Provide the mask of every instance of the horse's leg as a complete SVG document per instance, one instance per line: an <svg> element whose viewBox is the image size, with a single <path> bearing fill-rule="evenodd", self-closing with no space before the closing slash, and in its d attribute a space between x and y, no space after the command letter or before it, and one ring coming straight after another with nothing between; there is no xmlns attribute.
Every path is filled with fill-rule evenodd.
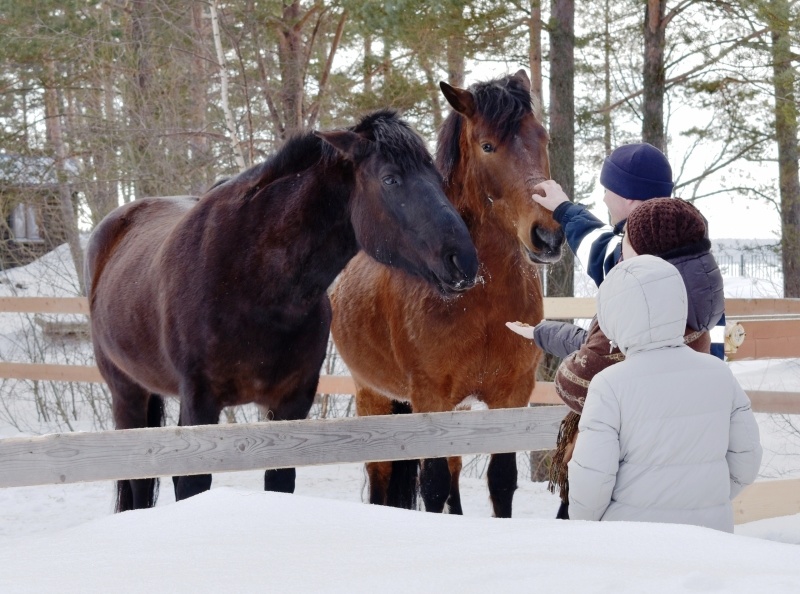
<svg viewBox="0 0 800 594"><path fill-rule="evenodd" d="M417 494L418 488L417 481L419 460L397 460L399 461L371 462L366 464L369 487L369 504L384 505L406 509L416 509ZM356 408L358 417L379 415L398 414L407 414L412 412L409 404L391 400L367 388L358 386L356 396Z"/></svg>
<svg viewBox="0 0 800 594"><path fill-rule="evenodd" d="M442 513L450 495L451 481L451 474L447 458L429 458L422 461L422 466L420 474L420 488L426 511L437 513Z"/></svg>
<svg viewBox="0 0 800 594"><path fill-rule="evenodd" d="M278 406L269 408L269 412L272 419L277 421L286 420L298 420L306 418L313 404L319 379L318 376L314 376L302 386L297 389L293 395L283 399ZM265 470L264 487L266 491L289 493L293 493L296 485L296 468L281 468Z"/></svg>
<svg viewBox="0 0 800 594"><path fill-rule="evenodd" d="M462 457L452 457L448 459L448 465L450 473L450 490L447 502L448 514L464 515L461 504L459 482L462 465Z"/></svg>
<svg viewBox="0 0 800 594"><path fill-rule="evenodd" d="M512 502L514 493L517 488L517 466L515 453L492 454L487 472L488 478L488 486L494 512L494 517L503 518L510 518L512 514Z"/></svg>
<svg viewBox="0 0 800 594"><path fill-rule="evenodd" d="M96 363L108 385L112 396L112 413L116 429L127 429L162 426L164 419L164 401L158 394L152 394L131 380L106 358L99 349L96 349ZM146 478L145 479L119 480L116 484L117 491L115 507L115 513L135 509L149 508L154 506L158 495L158 478Z"/></svg>
<svg viewBox="0 0 800 594"><path fill-rule="evenodd" d="M219 423L219 416L222 408L201 381L190 387L186 386L181 387L180 402L179 425L185 426L202 425L211 425ZM172 477L175 488L176 501L183 500L210 489L212 480L211 474L201 474L199 475L182 476Z"/></svg>
<svg viewBox="0 0 800 594"><path fill-rule="evenodd" d="M420 461L416 459L409 460L396 460L391 462L390 474L385 505L405 509L417 509L418 478ZM410 404L397 401L391 401L391 414L409 414L413 412Z"/></svg>

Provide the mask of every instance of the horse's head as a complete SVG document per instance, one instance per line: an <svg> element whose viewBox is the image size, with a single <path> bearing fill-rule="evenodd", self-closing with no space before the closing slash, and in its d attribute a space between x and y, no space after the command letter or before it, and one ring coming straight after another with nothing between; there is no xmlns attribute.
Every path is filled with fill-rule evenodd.
<svg viewBox="0 0 800 594"><path fill-rule="evenodd" d="M560 259L564 233L549 211L531 200L532 190L535 185L549 178L548 134L533 112L529 80L524 70L520 70L515 75L473 85L468 89L460 89L441 81L440 88L455 112L448 117L441 130L437 158L439 166L448 184L471 186L471 192L463 190L460 195L473 202L460 204L460 208L479 216L491 209L493 215L499 215L516 235L528 260L534 263L551 263ZM456 166L461 159L465 159L466 169L474 184L466 179L455 179Z"/></svg>
<svg viewBox="0 0 800 594"><path fill-rule="evenodd" d="M355 177L355 190L350 201L351 221L360 247L378 261L421 277L435 284L443 294L452 294L464 291L474 286L478 268L477 253L465 224L442 190L442 179L422 139L392 111L380 111L366 117L353 129L315 134L331 145L353 165Z"/></svg>

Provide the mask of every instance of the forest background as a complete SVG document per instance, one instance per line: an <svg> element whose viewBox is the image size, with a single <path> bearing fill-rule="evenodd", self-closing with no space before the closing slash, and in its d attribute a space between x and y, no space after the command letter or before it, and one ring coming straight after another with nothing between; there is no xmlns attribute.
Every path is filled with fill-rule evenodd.
<svg viewBox="0 0 800 594"><path fill-rule="evenodd" d="M264 159L290 135L303 130L347 126L369 110L389 106L400 110L434 147L437 130L448 110L437 84L439 80L462 86L524 68L531 74L534 96L551 135L551 174L576 201L590 201L601 160L618 144L644 140L666 151L674 165L678 195L703 206L719 199L770 204L780 216L780 231L774 237L782 259L785 297L800 297L800 182L798 178L798 67L800 63L800 10L797 0L600 0L362 1L41 0L35 3L1 0L0 13L5 38L0 48L0 156L12 172L0 173L2 182L18 191L2 193L4 215L27 199L19 184L20 163L39 164L25 170L27 186L35 172L47 178L58 193L56 218L80 275L82 256L79 237L121 202L152 195L199 194L218 178L236 173ZM573 294L573 263L569 257L547 271L550 296ZM41 233L54 233L52 222Z"/></svg>
<svg viewBox="0 0 800 594"><path fill-rule="evenodd" d="M388 106L400 110L435 149L436 133L449 109L438 87L440 79L461 87L524 69L530 74L535 102L550 133L551 176L578 202L598 201L597 176L603 158L620 144L645 140L666 151L673 165L677 196L695 202L718 234L742 203L771 209L775 223L769 233L782 269L777 295L800 298L800 182L798 178L798 94L800 59L800 3L796 0L525 0L435 1L111 0L0 0L0 257L2 294L82 294L82 237L119 203L147 196L203 193L213 182L261 162L293 133L352 125L363 113ZM0 383L0 421L21 431L68 430L109 425L109 394L103 385L3 379ZM43 333L53 320L17 314L8 332L0 333L0 359L92 365L88 342L47 338ZM574 263L568 251L560 263L547 267L547 295L568 297L576 293ZM66 242L74 269L66 273L56 250L40 262L58 262L34 277L17 267ZM351 415L351 399L338 410L324 394L316 416ZM322 373L341 373L332 344ZM252 419L249 412L225 410L228 421ZM550 358L540 371L546 380L558 361ZM756 217L744 216L754 229L751 239L766 237L755 230Z"/></svg>

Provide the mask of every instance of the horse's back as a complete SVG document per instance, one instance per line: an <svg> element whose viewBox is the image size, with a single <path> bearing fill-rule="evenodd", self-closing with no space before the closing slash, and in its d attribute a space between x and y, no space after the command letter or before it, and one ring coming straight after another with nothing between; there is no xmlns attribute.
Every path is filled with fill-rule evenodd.
<svg viewBox="0 0 800 594"><path fill-rule="evenodd" d="M139 243L143 246L152 249L156 243L160 244L174 226L197 202L198 198L194 196L147 197L118 206L96 226L91 235L87 246L85 260L85 271L87 292L91 300L94 287L109 261L118 257L123 246L127 248L131 243Z"/></svg>

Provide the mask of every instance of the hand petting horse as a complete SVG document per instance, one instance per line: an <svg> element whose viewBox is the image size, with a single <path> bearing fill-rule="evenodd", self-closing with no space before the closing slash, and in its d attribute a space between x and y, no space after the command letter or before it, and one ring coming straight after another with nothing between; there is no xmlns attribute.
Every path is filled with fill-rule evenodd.
<svg viewBox="0 0 800 594"><path fill-rule="evenodd" d="M120 206L100 223L90 238L86 259L93 343L97 364L110 389L115 426L119 429L159 426L163 421L163 395L180 397L180 425L217 424L223 407L254 402L276 420L305 419L313 402L329 334L331 306L326 292L339 271L359 252L402 271L439 295L458 295L474 286L478 266L476 252L465 224L442 191L442 180L421 138L392 111L380 111L367 116L351 129L302 135L290 140L270 159L212 188L203 197L146 198ZM157 495L157 478L118 481L116 511L153 506ZM210 489L211 474L174 477L177 500ZM267 470L264 481L266 490L293 492L295 469Z"/></svg>
<svg viewBox="0 0 800 594"><path fill-rule="evenodd" d="M446 194L466 222L480 259L479 282L471 291L447 299L422 281L392 270L360 254L344 270L332 293L334 316L332 331L336 346L356 382L358 415L450 411L478 399L491 408L526 407L533 388L540 353L533 343L507 331L506 320L525 320L535 324L544 316L539 264L555 262L560 258L564 235L551 213L530 199L534 185L549 178L548 134L533 113L529 79L522 69L514 75L476 84L465 90L441 82L441 89L453 109L440 131L436 162L444 177ZM458 486L461 458L425 460L418 480L416 460L367 464L371 503L413 507L418 484L427 511L462 513ZM488 469L488 483L495 516L510 517L517 476L515 453L493 454Z"/></svg>

